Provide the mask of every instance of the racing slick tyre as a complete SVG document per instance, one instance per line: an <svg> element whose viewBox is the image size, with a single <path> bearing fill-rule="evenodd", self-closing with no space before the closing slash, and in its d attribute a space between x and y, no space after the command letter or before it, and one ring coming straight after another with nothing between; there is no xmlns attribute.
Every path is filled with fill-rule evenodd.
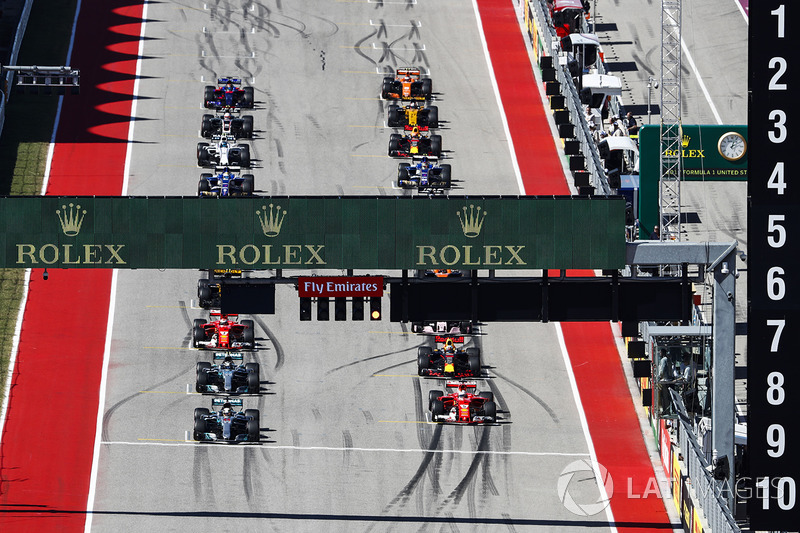
<svg viewBox="0 0 800 533"><path fill-rule="evenodd" d="M197 143L197 162L198 166L203 167L207 166L209 163L209 155L208 150L209 144L204 142Z"/></svg>
<svg viewBox="0 0 800 533"><path fill-rule="evenodd" d="M258 422L260 422L260 413L258 409L246 409L244 413L246 417L256 420Z"/></svg>
<svg viewBox="0 0 800 533"><path fill-rule="evenodd" d="M214 86L205 86L204 91L204 107L209 108L213 107L214 96L215 88Z"/></svg>
<svg viewBox="0 0 800 533"><path fill-rule="evenodd" d="M199 420L204 416L208 416L210 413L209 409L205 408L195 408L194 411L194 419L195 421Z"/></svg>
<svg viewBox="0 0 800 533"><path fill-rule="evenodd" d="M205 332L203 326L206 322L202 319L195 319L193 323L193 347L198 348L198 342L206 340Z"/></svg>
<svg viewBox="0 0 800 533"><path fill-rule="evenodd" d="M212 123L213 115L209 114L204 114L202 118L201 131L201 137L206 138L210 138L213 133L213 128Z"/></svg>
<svg viewBox="0 0 800 533"><path fill-rule="evenodd" d="M211 295L211 291L209 285L208 280L202 279L198 281L198 303L201 308L206 308L210 305Z"/></svg>
<svg viewBox="0 0 800 533"><path fill-rule="evenodd" d="M198 362L196 365L196 392L205 392L206 390L205 386L209 384L208 381L208 374L205 370L210 370L212 365L208 362Z"/></svg>
<svg viewBox="0 0 800 533"><path fill-rule="evenodd" d="M242 131L241 135L245 138L253 138L253 115L246 115L242 117Z"/></svg>
<svg viewBox="0 0 800 533"><path fill-rule="evenodd" d="M410 165L407 163L401 163L398 165L397 182L398 187L405 187L410 185L410 180L409 171Z"/></svg>
<svg viewBox="0 0 800 533"><path fill-rule="evenodd" d="M206 421L200 418L195 418L194 424L193 437L195 441L203 441L203 435L206 431L207 427L206 425Z"/></svg>
<svg viewBox="0 0 800 533"><path fill-rule="evenodd" d="M422 87L421 92L422 96L426 99L432 99L432 79L426 78L421 80Z"/></svg>
<svg viewBox="0 0 800 533"><path fill-rule="evenodd" d="M444 415L444 405L442 401L438 399L431 401L431 413L433 421L437 421L437 417Z"/></svg>
<svg viewBox="0 0 800 533"><path fill-rule="evenodd" d="M430 106L426 109L427 111L425 121L421 124L431 128L435 129L439 127L438 114L438 106Z"/></svg>
<svg viewBox="0 0 800 533"><path fill-rule="evenodd" d="M393 86L393 79L390 77L384 77L382 84L381 97L385 99L389 98L389 94L392 92Z"/></svg>
<svg viewBox="0 0 800 533"><path fill-rule="evenodd" d="M442 139L440 135L431 135L430 140L430 149L431 155L436 157L440 157L442 152Z"/></svg>
<svg viewBox="0 0 800 533"><path fill-rule="evenodd" d="M392 128L397 127L402 127L403 125L401 121L399 110L399 106L393 104L389 106L388 111L387 125Z"/></svg>
<svg viewBox="0 0 800 533"><path fill-rule="evenodd" d="M390 134L388 156L396 156L399 149L399 144L402 137L400 134Z"/></svg>
<svg viewBox="0 0 800 533"><path fill-rule="evenodd" d="M434 401L436 401L443 396L444 396L444 392L440 390L432 390L430 391L429 392L429 404L428 406L429 410L432 410L432 406Z"/></svg>
<svg viewBox="0 0 800 533"><path fill-rule="evenodd" d="M247 382L248 386L248 393L258 393L260 388L260 367L258 363L247 363L246 368L248 372Z"/></svg>
<svg viewBox="0 0 800 533"><path fill-rule="evenodd" d="M207 177L209 178L212 176L209 174L203 174L200 179L198 183L198 196L202 197L205 195L202 193L210 192L210 186Z"/></svg>
<svg viewBox="0 0 800 533"><path fill-rule="evenodd" d="M242 190L244 195L249 196L253 195L254 189L254 176L251 174L246 174L242 175L243 181L242 186Z"/></svg>
<svg viewBox="0 0 800 533"><path fill-rule="evenodd" d="M483 416L490 417L494 420L496 420L496 405L494 401L486 401L483 405Z"/></svg>
<svg viewBox="0 0 800 533"><path fill-rule="evenodd" d="M468 321L463 321L459 322L459 328L462 334L467 334L471 333L471 323ZM449 180L449 171L448 173L448 182ZM449 170L449 165L447 165L447 166Z"/></svg>
<svg viewBox="0 0 800 533"><path fill-rule="evenodd" d="M470 369L471 374L475 377L479 377L481 374L481 359L480 350L476 348L467 348L466 351L468 358L468 365Z"/></svg>
<svg viewBox="0 0 800 533"><path fill-rule="evenodd" d="M254 324L254 320L242 320L241 323L245 328L243 332L243 339L245 343L254 344L255 337Z"/></svg>
<svg viewBox="0 0 800 533"><path fill-rule="evenodd" d="M239 148L239 154L238 158L239 162L239 166L245 168L249 168L251 163L250 156L249 145L240 145Z"/></svg>
<svg viewBox="0 0 800 533"><path fill-rule="evenodd" d="M259 418L257 418L252 420L248 420L247 422L248 442L260 442L260 425Z"/></svg>
<svg viewBox="0 0 800 533"><path fill-rule="evenodd" d="M430 348L424 347L418 347L418 375L425 375L423 371L428 369L430 364L430 359L431 353Z"/></svg>
<svg viewBox="0 0 800 533"><path fill-rule="evenodd" d="M488 401L494 401L493 393L490 391L483 391L477 394L478 397L484 398Z"/></svg>
<svg viewBox="0 0 800 533"><path fill-rule="evenodd" d="M243 89L244 93L241 102L241 106L244 108L254 108L254 91L253 87L244 87Z"/></svg>
<svg viewBox="0 0 800 533"><path fill-rule="evenodd" d="M439 186L442 188L451 188L451 164L442 164L440 167L441 170L439 174ZM467 326L465 329L463 326L463 321L461 327L462 333L469 333L469 322L466 322Z"/></svg>

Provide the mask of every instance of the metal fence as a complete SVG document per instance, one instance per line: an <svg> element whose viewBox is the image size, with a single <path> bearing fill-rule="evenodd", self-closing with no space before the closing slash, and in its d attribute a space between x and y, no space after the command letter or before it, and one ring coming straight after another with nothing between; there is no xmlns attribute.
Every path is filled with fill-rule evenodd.
<svg viewBox="0 0 800 533"><path fill-rule="evenodd" d="M549 12L546 0L529 1L529 6L535 19L543 49L553 56L557 79L560 84L562 94L565 98L565 104L575 127L575 135L580 144L581 152L585 157L586 169L589 173L591 185L595 187L595 194L602 195L614 194L614 190L609 185L604 166L596 144L590 132L587 122L583 118L583 105L580 100L579 94L568 68L559 64L557 60L560 47L560 40L556 34ZM620 103L617 97L610 102L610 113L618 115L620 111ZM606 74L605 67L598 58L598 73ZM587 24L584 19L582 32L588 32Z"/></svg>
<svg viewBox="0 0 800 533"><path fill-rule="evenodd" d="M723 532L737 533L741 532L727 503L726 494L731 492L727 481L716 481L711 474L711 466L707 460L705 454L697 440L692 426L692 422L687 412L680 394L676 390L670 389L672 400L678 411L678 415L676 427L679 447L682 452L689 478L709 526L714 533Z"/></svg>

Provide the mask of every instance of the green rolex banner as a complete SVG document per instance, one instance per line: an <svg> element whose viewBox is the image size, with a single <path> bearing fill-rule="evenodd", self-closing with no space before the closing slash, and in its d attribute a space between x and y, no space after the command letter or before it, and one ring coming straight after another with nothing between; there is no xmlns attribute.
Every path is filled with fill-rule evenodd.
<svg viewBox="0 0 800 533"><path fill-rule="evenodd" d="M361 269L527 269L622 268L625 263L625 203L622 197L262 197L217 199L166 197L0 197L0 268L132 268Z"/></svg>

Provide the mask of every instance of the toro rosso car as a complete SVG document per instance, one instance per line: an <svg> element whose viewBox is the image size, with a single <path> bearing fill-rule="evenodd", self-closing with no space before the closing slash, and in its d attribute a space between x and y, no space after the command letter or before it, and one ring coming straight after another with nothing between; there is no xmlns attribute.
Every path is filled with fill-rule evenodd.
<svg viewBox="0 0 800 533"><path fill-rule="evenodd" d="M426 131L430 128L434 129L439 127L438 114L438 106L430 106L422 108L415 100L408 104L403 106L399 106L395 104L390 105L388 109L388 114L387 125L392 128L401 128L410 129L417 125L421 131Z"/></svg>
<svg viewBox="0 0 800 533"><path fill-rule="evenodd" d="M476 382L454 382L446 382L446 387L457 387L457 392L445 394L442 390L434 390L429 392L429 405L432 421L437 422L471 424L492 422L496 421L496 405L494 401L492 392L476 392Z"/></svg>
<svg viewBox="0 0 800 533"><path fill-rule="evenodd" d="M241 398L213 398L212 403L212 410L205 408L195 408L194 413L194 424L193 437L195 441L236 443L241 442L258 442L260 438L260 412L256 409L247 409L242 411L243 402Z"/></svg>
<svg viewBox="0 0 800 533"><path fill-rule="evenodd" d="M254 331L254 322L250 320L244 320L237 322L238 314L223 315L218 311L211 311L212 322L201 319L195 319L193 325L193 344L195 348L205 349L228 350L251 349L255 348Z"/></svg>
<svg viewBox="0 0 800 533"><path fill-rule="evenodd" d="M210 86L206 86L204 90L204 107L212 109L235 108L254 108L254 92L253 87L242 87L242 82L240 78L226 77L222 77L218 79L218 87Z"/></svg>
<svg viewBox="0 0 800 533"><path fill-rule="evenodd" d="M217 174L203 173L200 177L198 184L198 196L203 197L233 197L252 196L254 189L254 176L251 174L237 174L226 167L219 170Z"/></svg>
<svg viewBox="0 0 800 533"><path fill-rule="evenodd" d="M481 357L479 348L471 348L463 349L455 347L454 337L445 337L442 348L434 349L427 347L418 347L418 375L423 376L452 378L481 377ZM463 342L463 336L457 339Z"/></svg>
<svg viewBox="0 0 800 533"><path fill-rule="evenodd" d="M243 364L243 353L222 353L213 354L213 364L208 362L198 362L196 366L196 391L200 393L217 393L240 394L246 393L255 394L259 392L260 384L260 367L258 363L251 363Z"/></svg>
<svg viewBox="0 0 800 533"><path fill-rule="evenodd" d="M451 187L451 166L448 164L440 164L428 161L427 157L423 157L419 162L407 163L400 163L398 166L398 172L397 185L401 188L415 188L420 192L424 192L435 193Z"/></svg>
<svg viewBox="0 0 800 533"><path fill-rule="evenodd" d="M407 100L430 100L432 97L432 80L429 78L422 78L420 69L416 67L397 68L394 78L390 77L384 77L380 96L384 99Z"/></svg>
<svg viewBox="0 0 800 533"><path fill-rule="evenodd" d="M214 136L240 138L253 138L253 116L249 115L245 115L240 117L236 116L230 111L225 111L224 113L215 115L207 114L203 114L200 133L202 137L212 139ZM239 110L233 110L235 113Z"/></svg>
<svg viewBox="0 0 800 533"><path fill-rule="evenodd" d="M197 143L197 162L199 167L235 166L249 168L251 163L249 146L245 144L240 144L232 137L228 138L224 137L215 137L212 143L203 142Z"/></svg>
<svg viewBox="0 0 800 533"><path fill-rule="evenodd" d="M402 157L406 158L410 157L421 156L440 157L442 152L442 140L440 135L427 135L421 134L419 128L415 126L407 135L391 134L389 142L388 153L389 157Z"/></svg>

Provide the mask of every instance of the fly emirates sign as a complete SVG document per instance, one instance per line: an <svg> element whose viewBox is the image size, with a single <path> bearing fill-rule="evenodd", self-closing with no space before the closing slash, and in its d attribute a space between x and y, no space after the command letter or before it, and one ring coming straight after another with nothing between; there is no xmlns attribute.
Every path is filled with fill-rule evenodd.
<svg viewBox="0 0 800 533"><path fill-rule="evenodd" d="M298 277L298 291L300 297L379 297L383 295L383 278L375 276L341 277L318 277Z"/></svg>

